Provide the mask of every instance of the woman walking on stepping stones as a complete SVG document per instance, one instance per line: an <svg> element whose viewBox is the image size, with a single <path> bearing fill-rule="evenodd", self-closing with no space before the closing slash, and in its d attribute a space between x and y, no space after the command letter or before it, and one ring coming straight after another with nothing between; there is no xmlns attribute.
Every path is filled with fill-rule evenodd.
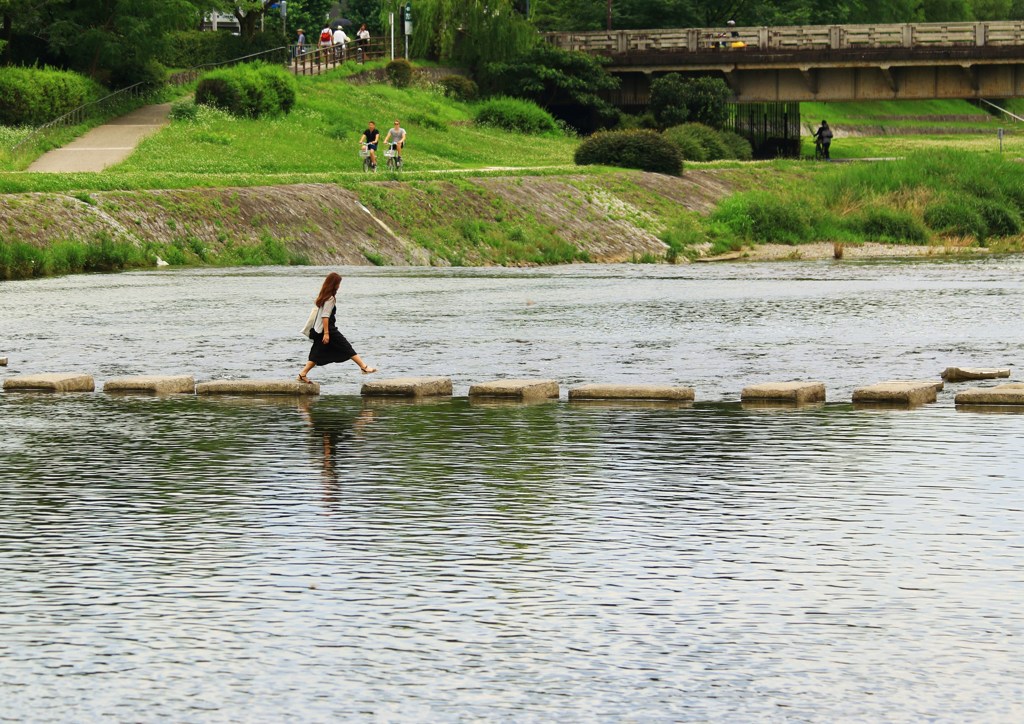
<svg viewBox="0 0 1024 724"><path fill-rule="evenodd" d="M314 366L350 360L356 363L364 374L374 373L378 370L365 364L345 337L341 334L336 325L336 297L342 278L339 274L332 272L327 275L315 302L318 309L315 323L309 333L313 343L305 366L296 379L302 382L311 383L307 376Z"/></svg>

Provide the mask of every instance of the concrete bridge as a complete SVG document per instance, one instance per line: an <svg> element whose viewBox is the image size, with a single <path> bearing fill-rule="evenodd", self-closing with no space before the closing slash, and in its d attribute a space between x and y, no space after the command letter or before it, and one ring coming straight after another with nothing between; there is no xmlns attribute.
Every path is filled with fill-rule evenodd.
<svg viewBox="0 0 1024 724"><path fill-rule="evenodd" d="M1024 95L1024 21L1003 22L705 28L551 33L545 37L555 46L609 57L609 70L623 81L620 90L608 99L624 106L646 106L651 78L669 72L723 77L740 102L835 101L914 99L1010 98Z"/></svg>

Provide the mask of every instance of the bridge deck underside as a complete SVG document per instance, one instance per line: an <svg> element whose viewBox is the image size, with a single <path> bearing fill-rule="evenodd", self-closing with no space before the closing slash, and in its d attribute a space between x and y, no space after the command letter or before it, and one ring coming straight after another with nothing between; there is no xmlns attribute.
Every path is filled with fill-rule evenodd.
<svg viewBox="0 0 1024 724"><path fill-rule="evenodd" d="M968 68L952 66L869 68L768 69L720 68L697 70L700 75L717 74L725 80L739 102L772 101L841 101L1006 98L1024 96L1024 71L1019 64L1007 65L975 66ZM617 73L622 82L621 90L611 94L610 100L625 105L646 105L648 101L650 76L643 73Z"/></svg>

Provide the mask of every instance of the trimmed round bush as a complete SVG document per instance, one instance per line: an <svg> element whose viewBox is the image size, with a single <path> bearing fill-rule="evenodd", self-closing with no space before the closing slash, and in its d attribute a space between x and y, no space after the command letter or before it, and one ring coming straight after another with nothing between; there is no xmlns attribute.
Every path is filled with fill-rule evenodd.
<svg viewBox="0 0 1024 724"><path fill-rule="evenodd" d="M708 126L697 123L686 123L666 129L665 133L669 139L681 148L685 146L690 149L693 143L697 144L703 149L704 155L706 161L733 158L732 151L722 137L720 132Z"/></svg>
<svg viewBox="0 0 1024 724"><path fill-rule="evenodd" d="M959 198L946 198L932 203L924 210L924 222L932 229L943 234L966 235L974 236L979 239L984 239L988 233L988 228L982 215L974 204Z"/></svg>
<svg viewBox="0 0 1024 724"><path fill-rule="evenodd" d="M685 125L671 127L663 132L663 136L671 143L677 147L684 160L702 162L708 160L708 152L697 137L693 134L688 132Z"/></svg>
<svg viewBox="0 0 1024 724"><path fill-rule="evenodd" d="M656 132L643 130L601 132L588 137L576 150L574 160L577 165L591 165L598 164L637 169L673 175L681 175L683 168L683 160L677 148Z"/></svg>
<svg viewBox="0 0 1024 724"><path fill-rule="evenodd" d="M282 68L261 63L253 63L207 73L200 79L195 95L196 103L222 109L236 116L253 118L276 115L290 111L294 104L296 95L294 78Z"/></svg>
<svg viewBox="0 0 1024 724"><path fill-rule="evenodd" d="M0 125L15 126L29 125L34 126L41 125L106 94L102 86L77 73L44 68L0 67Z"/></svg>
<svg viewBox="0 0 1024 724"><path fill-rule="evenodd" d="M385 66L385 73L391 85L398 88L403 88L407 87L411 84L413 76L413 69L411 64L403 58L399 58L391 61Z"/></svg>
<svg viewBox="0 0 1024 724"><path fill-rule="evenodd" d="M868 240L898 243L924 244L928 241L929 235L928 230L918 218L909 212L885 207L869 207L851 220L850 224L854 230L866 236Z"/></svg>
<svg viewBox="0 0 1024 724"><path fill-rule="evenodd" d="M169 115L172 120L192 121L197 119L198 115L198 106L192 100L183 100L172 103Z"/></svg>
<svg viewBox="0 0 1024 724"><path fill-rule="evenodd" d="M735 132L731 131L719 131L719 136L723 143L729 150L731 158L739 160L752 160L753 156L752 146L749 140Z"/></svg>
<svg viewBox="0 0 1024 724"><path fill-rule="evenodd" d="M439 84L443 90L445 96L460 101L473 101L477 99L479 92L477 84L472 80L466 77L458 75L449 75L443 77L439 80Z"/></svg>
<svg viewBox="0 0 1024 724"><path fill-rule="evenodd" d="M476 110L475 119L477 123L497 127L505 130L537 135L557 130L557 126L553 117L546 111L531 101L516 98L498 97L483 102Z"/></svg>

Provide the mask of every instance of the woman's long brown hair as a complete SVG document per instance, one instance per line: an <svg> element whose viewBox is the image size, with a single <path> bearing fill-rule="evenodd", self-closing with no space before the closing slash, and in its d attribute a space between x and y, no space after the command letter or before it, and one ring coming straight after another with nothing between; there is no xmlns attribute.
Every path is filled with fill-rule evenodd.
<svg viewBox="0 0 1024 724"><path fill-rule="evenodd" d="M326 277L315 303L318 307L322 307L330 298L335 296L340 286L342 278L338 273L331 272Z"/></svg>

